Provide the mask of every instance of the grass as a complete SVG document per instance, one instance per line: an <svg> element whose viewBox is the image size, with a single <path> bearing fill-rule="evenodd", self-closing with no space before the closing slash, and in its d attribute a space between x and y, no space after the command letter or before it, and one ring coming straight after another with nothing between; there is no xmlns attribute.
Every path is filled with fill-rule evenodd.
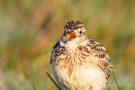
<svg viewBox="0 0 135 90"><path fill-rule="evenodd" d="M59 90L61 90L59 86L56 82L50 75L47 71L46 73L47 75L53 83L57 88Z"/></svg>
<svg viewBox="0 0 135 90"><path fill-rule="evenodd" d="M114 81L115 81L118 88L118 90L121 90L116 78L114 71L112 69L112 73Z"/></svg>

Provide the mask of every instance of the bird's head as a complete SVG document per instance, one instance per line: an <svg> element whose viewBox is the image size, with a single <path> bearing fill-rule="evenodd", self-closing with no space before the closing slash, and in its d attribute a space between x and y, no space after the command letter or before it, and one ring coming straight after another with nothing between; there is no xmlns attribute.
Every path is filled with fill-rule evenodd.
<svg viewBox="0 0 135 90"><path fill-rule="evenodd" d="M62 37L62 41L65 43L72 42L80 42L87 37L85 37L86 35L86 33L85 35L86 31L84 27L82 22L78 21L69 21L71 22L67 22L67 23L64 27L64 33Z"/></svg>

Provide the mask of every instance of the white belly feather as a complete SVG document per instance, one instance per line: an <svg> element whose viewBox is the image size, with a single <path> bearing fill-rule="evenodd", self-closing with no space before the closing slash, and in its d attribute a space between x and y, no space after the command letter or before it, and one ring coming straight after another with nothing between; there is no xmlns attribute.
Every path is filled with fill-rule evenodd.
<svg viewBox="0 0 135 90"><path fill-rule="evenodd" d="M75 66L71 75L68 75L68 70L65 68L60 68L56 65L55 64L54 62L53 65L54 63L53 67L54 65L53 69L54 68L55 77L57 81L60 85L62 89L66 88L63 86L63 84L69 88L71 90L103 90L106 84L106 81L105 76L103 72L104 71L100 71L102 70L98 68L94 65L89 63L90 64L80 65L82 66L78 65L80 66L77 65Z"/></svg>

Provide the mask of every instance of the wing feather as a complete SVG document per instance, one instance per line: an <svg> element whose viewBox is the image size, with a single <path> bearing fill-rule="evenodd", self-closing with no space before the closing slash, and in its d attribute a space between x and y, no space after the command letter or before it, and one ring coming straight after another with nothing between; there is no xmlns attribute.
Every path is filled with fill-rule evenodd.
<svg viewBox="0 0 135 90"><path fill-rule="evenodd" d="M92 52L94 56L97 60L97 64L99 67L100 68L103 70L106 76L107 79L110 75L110 72L112 67L111 63L110 59L111 60L109 56L106 52L106 48L101 44L97 42L93 41L95 40L89 39L88 45L91 49Z"/></svg>
<svg viewBox="0 0 135 90"><path fill-rule="evenodd" d="M60 46L60 41L58 41L53 47L53 51L52 51L50 60L50 64L55 60L55 56L54 53Z"/></svg>

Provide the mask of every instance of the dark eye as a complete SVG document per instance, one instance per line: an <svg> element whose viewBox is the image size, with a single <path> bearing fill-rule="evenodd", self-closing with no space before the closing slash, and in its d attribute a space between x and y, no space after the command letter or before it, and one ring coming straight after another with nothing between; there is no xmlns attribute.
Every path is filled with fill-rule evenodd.
<svg viewBox="0 0 135 90"><path fill-rule="evenodd" d="M82 34L84 32L81 31L78 33Z"/></svg>

